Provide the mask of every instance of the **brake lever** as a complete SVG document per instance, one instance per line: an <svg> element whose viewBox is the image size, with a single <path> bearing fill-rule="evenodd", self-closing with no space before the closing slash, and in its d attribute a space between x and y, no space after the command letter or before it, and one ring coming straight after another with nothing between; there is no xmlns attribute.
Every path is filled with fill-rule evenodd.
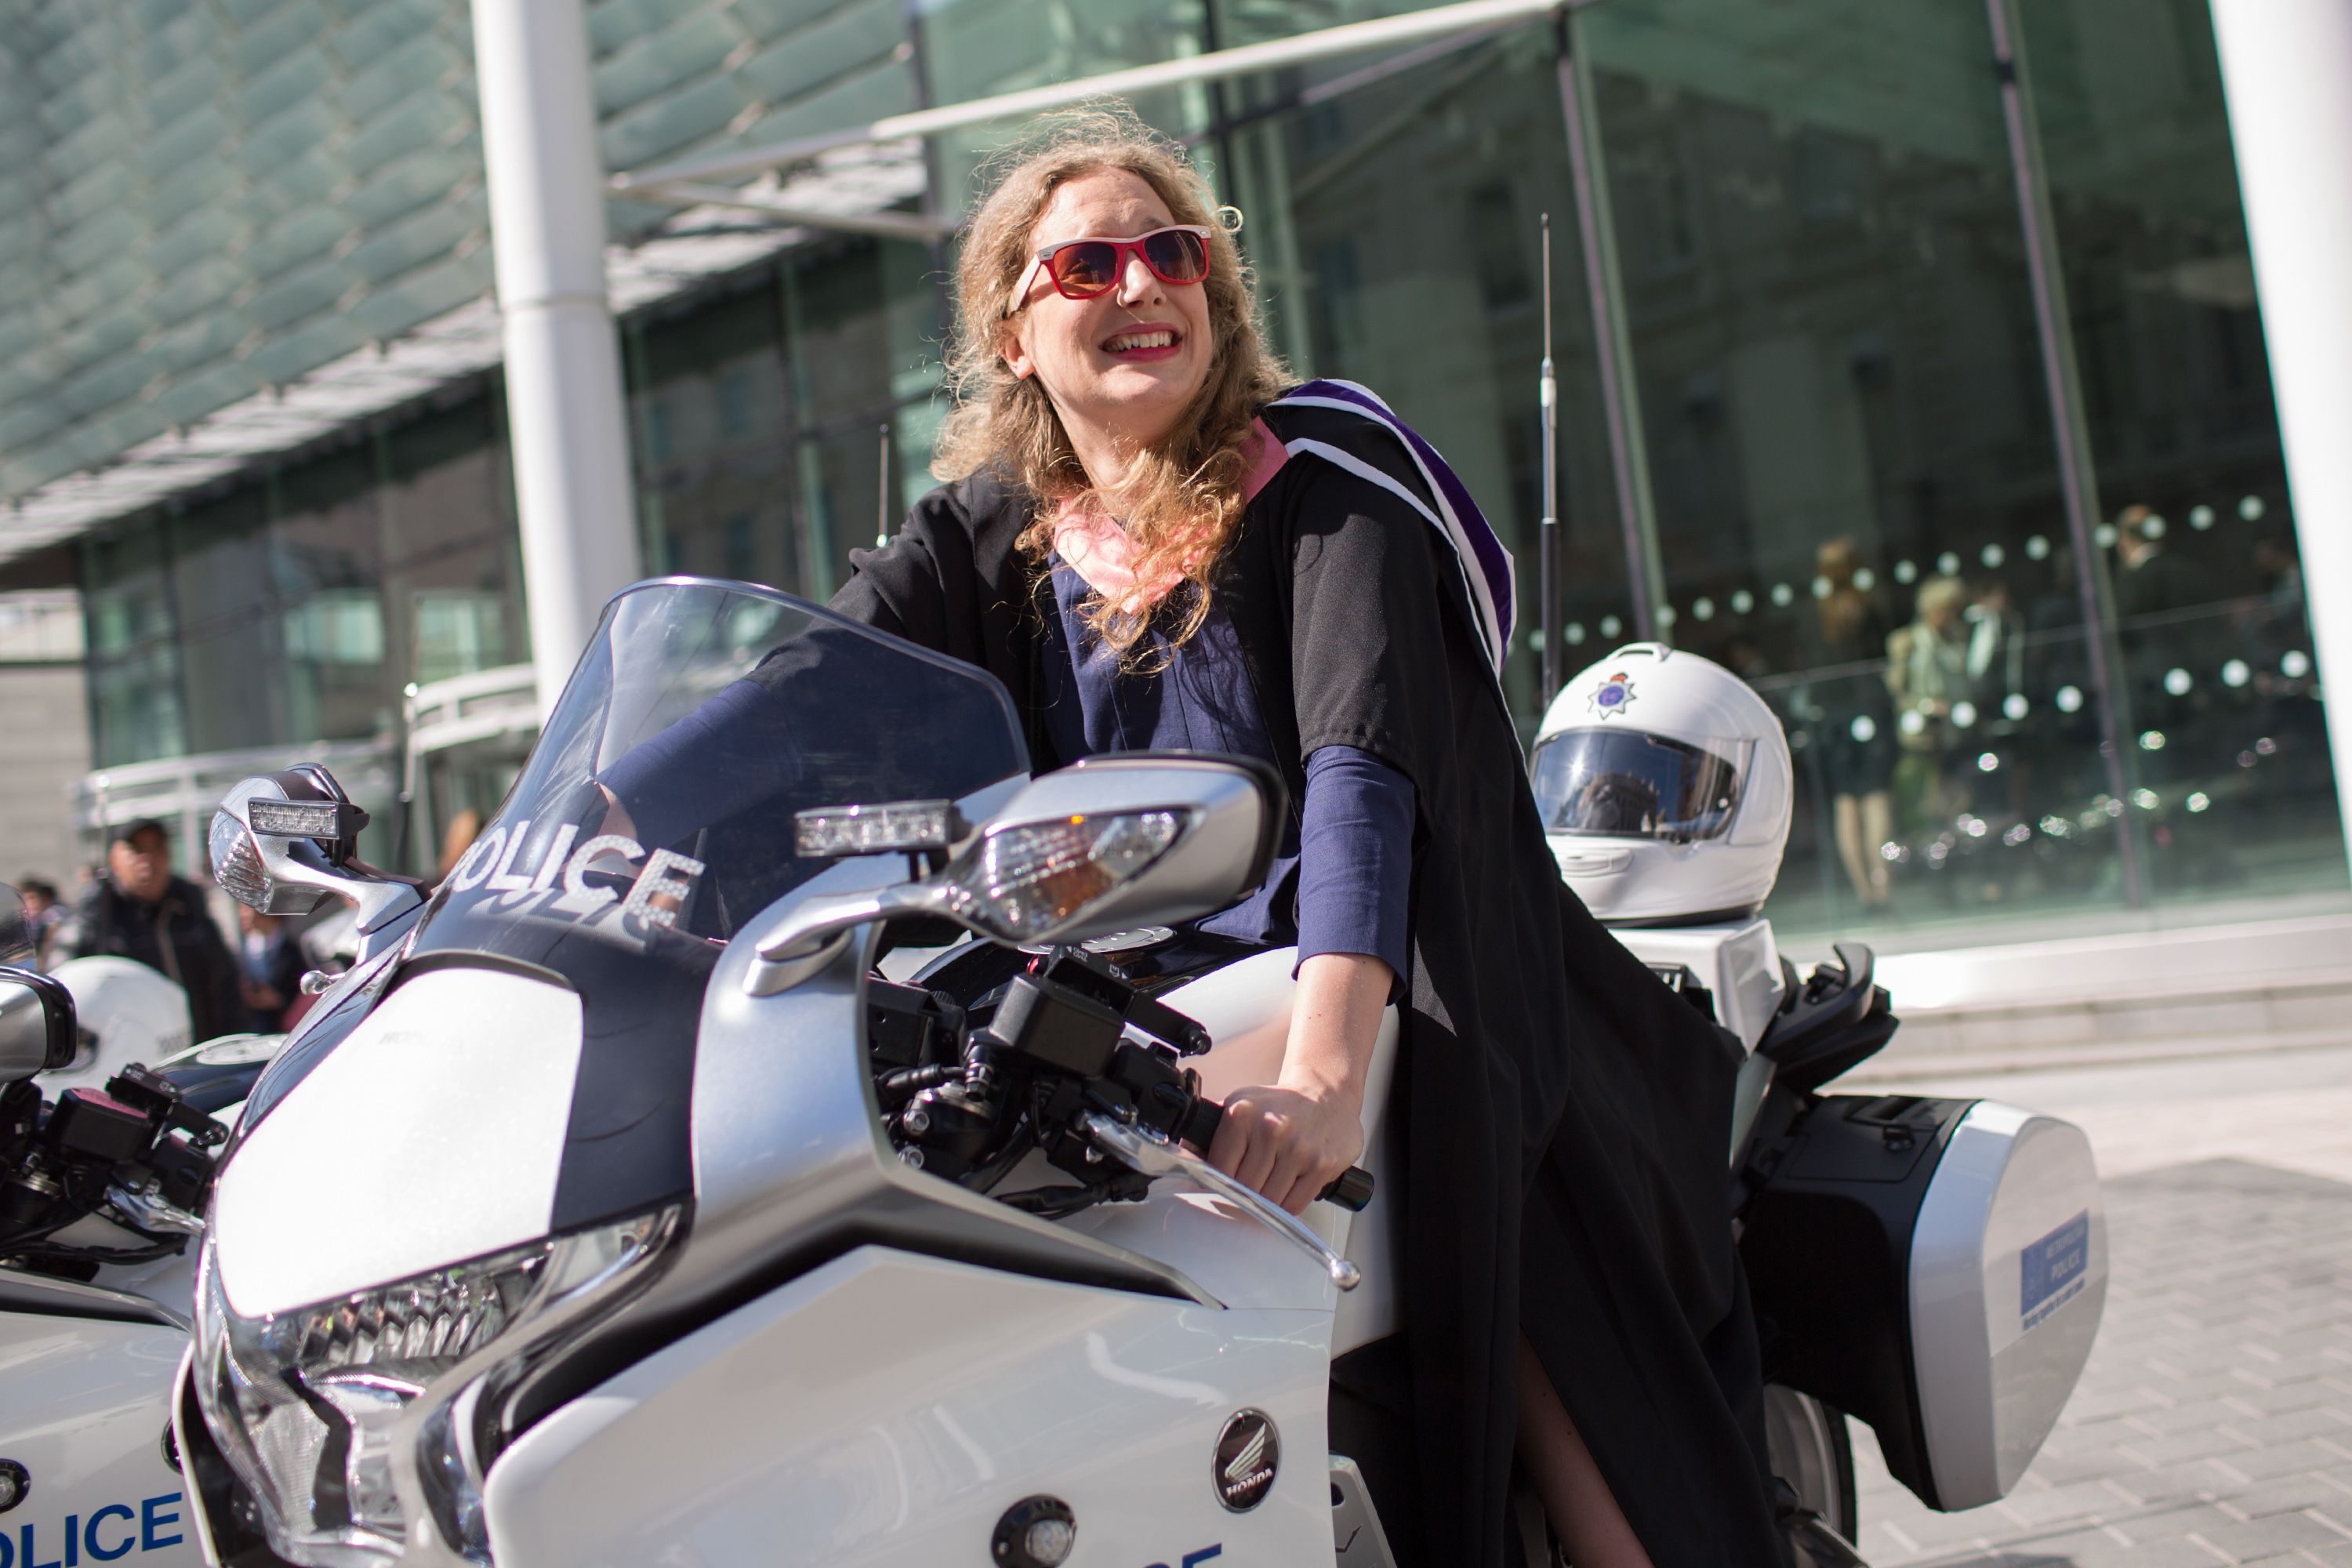
<svg viewBox="0 0 2352 1568"><path fill-rule="evenodd" d="M173 1205L152 1190L134 1189L119 1181L109 1185L107 1198L140 1228L149 1232L164 1232L188 1236L202 1236L205 1221Z"/></svg>
<svg viewBox="0 0 2352 1568"><path fill-rule="evenodd" d="M1125 1123L1091 1110L1078 1118L1079 1129L1097 1145L1147 1178L1179 1173L1234 1205L1318 1258L1337 1289L1352 1291L1361 1281L1361 1271L1297 1218L1173 1140L1146 1126Z"/></svg>

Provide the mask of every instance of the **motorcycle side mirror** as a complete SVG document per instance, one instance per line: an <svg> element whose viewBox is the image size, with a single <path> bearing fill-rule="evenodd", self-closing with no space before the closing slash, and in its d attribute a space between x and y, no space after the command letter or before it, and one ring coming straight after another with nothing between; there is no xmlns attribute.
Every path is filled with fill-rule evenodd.
<svg viewBox="0 0 2352 1568"><path fill-rule="evenodd" d="M18 964L30 963L36 945L30 921L20 892L12 885L0 883L0 964Z"/></svg>
<svg viewBox="0 0 2352 1568"><path fill-rule="evenodd" d="M357 906L360 931L370 931L422 900L419 883L370 868L356 858L356 837L369 821L368 814L352 803L327 769L304 763L286 772L247 778L230 790L215 812L207 837L214 879L237 901L268 915L311 914L331 896L347 899Z"/></svg>
<svg viewBox="0 0 2352 1568"><path fill-rule="evenodd" d="M71 1063L79 1042L78 1021L72 994L63 984L47 975L25 968L0 967L0 1083L13 1082L43 1071L64 1068Z"/></svg>
<svg viewBox="0 0 2352 1568"><path fill-rule="evenodd" d="M1195 754L1133 753L1089 760L1032 781L957 847L944 869L927 879L870 891L813 898L794 908L782 927L760 943L746 989L757 996L789 989L831 960L834 938L852 927L878 920L939 916L995 941L1024 945L1065 942L1144 926L1179 924L1226 907L1260 883L1272 858L1285 794L1278 774L1255 761Z"/></svg>

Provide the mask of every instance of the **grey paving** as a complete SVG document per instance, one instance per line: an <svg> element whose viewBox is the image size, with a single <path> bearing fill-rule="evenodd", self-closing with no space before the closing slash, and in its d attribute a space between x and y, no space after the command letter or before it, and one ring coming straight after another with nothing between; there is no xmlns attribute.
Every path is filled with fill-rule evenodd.
<svg viewBox="0 0 2352 1568"><path fill-rule="evenodd" d="M2068 1411L2018 1489L2000 1503L1955 1516L1932 1513L1885 1474L1867 1428L1854 1428L1862 1486L1862 1552L1874 1568L2210 1568L2210 1564L2352 1565L2352 1184L2228 1158L2136 1173L2105 1183L2114 1275L2101 1337Z"/></svg>

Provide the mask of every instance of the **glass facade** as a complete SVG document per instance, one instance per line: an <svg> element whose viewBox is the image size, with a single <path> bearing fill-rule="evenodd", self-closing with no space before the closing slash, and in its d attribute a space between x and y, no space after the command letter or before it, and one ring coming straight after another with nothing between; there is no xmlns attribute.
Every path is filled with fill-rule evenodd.
<svg viewBox="0 0 2352 1568"><path fill-rule="evenodd" d="M160 0L98 0L73 5L8 5L0 38L0 498L20 497L447 316L490 292L491 258L468 0L232 0L199 6ZM587 0L601 147L609 168L818 132L918 107L906 23L898 0ZM638 237L673 216L669 207L614 201L608 211L614 237Z"/></svg>
<svg viewBox="0 0 2352 1568"><path fill-rule="evenodd" d="M2042 264L2061 273L2081 412L2053 406L2000 85L1984 68L1995 43L1980 0L1894 0L1826 36L1786 26L1793 10L1704 0L1610 0L1580 18L1592 63L1664 574L1659 616L1670 637L1747 674L1781 710L1798 754L1801 805L1774 916L1798 931L1897 923L1906 934L2042 911L2065 920L2204 920L2225 898L2343 897L2344 859L2210 20L2201 4L2022 5L2023 85L2052 224ZM2073 535L2055 436L2071 420L2095 480L2088 568Z"/></svg>
<svg viewBox="0 0 2352 1568"><path fill-rule="evenodd" d="M2113 617L2120 659L2116 694L2134 824L2145 841L2149 896L2158 907L2334 892L2342 886L2342 849L2332 824L2334 792L2262 328L2210 21L2203 4L2124 5L2084 0L2063 8L2021 7L2082 377L2084 420L2105 504L2103 613Z"/></svg>
<svg viewBox="0 0 2352 1568"><path fill-rule="evenodd" d="M848 549L866 543L925 489L939 380L936 354L944 306L930 247L900 240L847 239L800 247L774 266L732 280L718 299L693 300L625 328L642 529L648 569L743 578L824 598L843 578Z"/></svg>
<svg viewBox="0 0 2352 1568"><path fill-rule="evenodd" d="M293 742L388 738L397 731L403 685L501 665L524 652L520 579L503 455L491 395L475 386L452 405L385 429L362 431L339 450L313 456L205 501L145 515L81 542L97 763L101 767Z"/></svg>
<svg viewBox="0 0 2352 1568"><path fill-rule="evenodd" d="M1274 337L1298 374L1358 381L1377 389L1456 467L1520 563L1519 626L1536 627L1541 456L1537 374L1543 352L1538 224L1548 211L1555 228L1555 336L1563 518L1560 571L1565 617L1591 638L1622 635L1633 605L1622 537L1612 524L1613 488L1576 237L1556 61L1549 36L1524 31L1471 46L1296 111L1279 112L1228 134L1234 199L1251 216L1243 240L1262 268ZM1507 688L1531 730L1540 701L1540 650L1524 635L1507 671Z"/></svg>
<svg viewBox="0 0 2352 1568"><path fill-rule="evenodd" d="M1748 676L1782 712L1799 763L1800 805L1775 912L1783 925L1850 929L1881 915L1928 920L2116 897L2112 830L2074 826L2099 780L2095 700L2061 712L2053 689L2084 684L2081 603L2064 583L2066 516L2027 256L1982 0L1889 0L1832 48L1780 32L1769 12L1715 0L1635 0L1598 9L1584 23L1620 249L1664 572L1659 618L1670 637ZM2070 823L2063 842L2037 825L2053 811Z"/></svg>
<svg viewBox="0 0 2352 1568"><path fill-rule="evenodd" d="M491 282L468 11L461 0L388 0L352 6L314 0L243 0L215 6L121 3L10 8L0 48L0 495L19 496L479 298Z"/></svg>
<svg viewBox="0 0 2352 1568"><path fill-rule="evenodd" d="M499 386L477 378L431 405L354 432L334 450L306 455L214 497L126 520L79 542L96 765L103 770L177 758L345 742L375 742L388 757L404 745L404 689L488 674L528 660L530 651ZM623 327L646 570L740 577L824 598L846 573L846 554L924 489L935 408L940 293L929 250L899 241L856 239L808 247ZM420 763L430 804L402 858L430 868L425 833L465 809L492 810L511 779L520 747L502 731ZM395 850L387 834L366 847L389 860ZM362 804L380 812L393 804L389 788Z"/></svg>
<svg viewBox="0 0 2352 1568"><path fill-rule="evenodd" d="M1553 347L1559 382L1561 668L1570 671L1650 626L1753 681L1785 719L1798 763L1799 807L1773 914L1784 929L1930 944L2042 917L2060 930L2178 922L2347 900L2345 857L2232 153L2205 0L1593 0L1559 30L1538 25L1157 94L1139 103L1241 208L1273 340L1298 373L1368 383L1448 454L1521 561L1521 626L1536 626L1543 301L1537 226L1551 218ZM497 395L479 381L215 496L117 522L79 546L100 765L302 740L394 736L404 686L515 664L530 655ZM646 568L742 577L821 596L928 482L949 252L907 241L828 236L628 318L622 330ZM1402 8L1231 1L1072 9L1045 0L921 0L915 5L607 0L590 5L607 162L617 169L1295 33ZM463 45L462 5L341 7L410 51ZM930 149L935 207L961 205L1003 127L948 135ZM1539 715L1539 649L1521 637L1506 684L1529 730ZM463 114L427 138L436 157L478 160ZM449 236L432 264L488 268L478 238ZM2016 71L1994 72L1994 16L2010 17ZM479 192L455 177L439 218L475 212ZM660 215L616 206L623 232Z"/></svg>

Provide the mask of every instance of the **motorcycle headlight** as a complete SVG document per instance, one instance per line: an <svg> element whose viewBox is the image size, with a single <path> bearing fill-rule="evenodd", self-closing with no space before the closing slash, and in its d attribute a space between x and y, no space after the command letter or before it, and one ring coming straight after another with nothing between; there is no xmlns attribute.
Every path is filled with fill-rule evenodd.
<svg viewBox="0 0 2352 1568"><path fill-rule="evenodd" d="M206 1425L264 1517L259 1521L278 1554L310 1568L374 1568L406 1553L426 1519L451 1553L477 1564L492 1562L482 1511L482 1477L497 1448L497 1398L562 1339L608 1315L648 1283L684 1218L680 1205L543 1240L292 1311L243 1318L226 1303L209 1237L200 1256L195 1391Z"/></svg>

